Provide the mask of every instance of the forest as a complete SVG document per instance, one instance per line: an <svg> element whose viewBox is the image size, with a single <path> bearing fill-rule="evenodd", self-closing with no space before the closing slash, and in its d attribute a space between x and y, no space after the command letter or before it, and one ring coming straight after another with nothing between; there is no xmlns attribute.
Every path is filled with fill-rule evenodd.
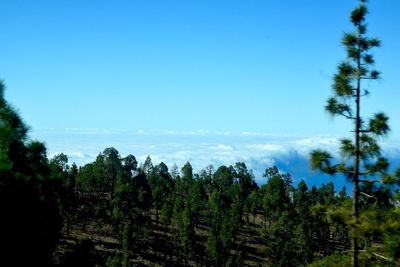
<svg viewBox="0 0 400 267"><path fill-rule="evenodd" d="M310 168L348 181L352 186L339 188L332 182L310 187L303 179L296 185L290 173L284 173L275 166L265 166L262 183L257 185L252 170L243 162L234 162L229 166L208 166L197 173L189 162L181 166L168 166L162 162L154 162L149 155L144 162L139 162L133 154L123 155L113 147L105 148L92 162L79 166L70 162L66 154L61 153L49 158L44 143L29 139L29 128L13 106L4 98L5 83L0 81L0 210L2 214L0 222L1 266L52 266L56 267L87 266L127 267L132 266L385 266L400 266L400 170L385 158L378 143L389 132L388 117L383 113L376 113L370 118L364 118L361 113L364 96L371 94L363 84L380 78L380 72L375 69L372 49L380 46L380 40L367 36L366 20L367 6L364 0L350 13L350 21L354 27L354 32L344 34L342 42L347 54L345 60L339 63L332 84L332 97L328 98L325 107L327 113L350 121L354 128L348 130L354 137L340 139L340 159L329 152L319 149L310 152Z"/></svg>

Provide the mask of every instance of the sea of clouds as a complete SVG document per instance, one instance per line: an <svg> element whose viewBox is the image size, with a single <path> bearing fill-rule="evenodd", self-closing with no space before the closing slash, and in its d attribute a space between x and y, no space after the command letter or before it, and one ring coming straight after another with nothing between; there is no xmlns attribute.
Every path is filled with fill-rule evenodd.
<svg viewBox="0 0 400 267"><path fill-rule="evenodd" d="M333 180L337 188L346 185L345 179L341 177L332 177L310 170L309 159L309 154L311 150L318 148L327 150L338 156L339 138L327 136L301 137L293 135L279 136L270 134L245 132L239 133L202 131L146 131L142 130L134 132L125 131L93 129L66 129L58 130L34 131L30 134L31 138L45 142L48 149L48 157L50 158L61 152L67 155L70 163L74 162L81 166L94 160L98 154L108 147L114 147L124 156L131 154L135 156L139 162L143 162L148 155L152 158L154 165L164 161L170 168L175 163L179 168L189 161L197 172L211 164L216 168L222 165L232 165L238 162L243 162L253 171L256 181L260 184L266 183L262 175L266 168L276 165L281 172L287 172L291 174L296 185L302 178L310 185L319 185ZM391 141L381 143L386 155L396 166L400 166L400 149L399 142Z"/></svg>

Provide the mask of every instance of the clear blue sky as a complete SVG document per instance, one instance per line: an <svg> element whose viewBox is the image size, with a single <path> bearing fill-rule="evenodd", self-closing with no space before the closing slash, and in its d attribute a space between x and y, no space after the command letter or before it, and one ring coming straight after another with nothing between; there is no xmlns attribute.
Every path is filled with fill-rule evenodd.
<svg viewBox="0 0 400 267"><path fill-rule="evenodd" d="M280 135L312 136L317 135L340 135L348 132L348 127L339 120L332 121L323 111L324 102L330 94L331 80L336 64L346 56L340 44L342 33L351 28L348 19L350 10L357 5L357 1L343 0L301 0L283 1L279 0L179 1L153 1L149 0L123 1L35 1L1 0L0 37L0 77L7 85L6 97L21 113L26 122L35 130L78 128L117 129L131 131L146 130L258 132ZM383 40L383 46L375 51L377 68L383 72L383 79L370 85L372 93L367 105L367 112L384 110L391 118L392 138L400 138L400 116L399 112L400 86L399 72L400 48L400 0L370 0L369 32Z"/></svg>

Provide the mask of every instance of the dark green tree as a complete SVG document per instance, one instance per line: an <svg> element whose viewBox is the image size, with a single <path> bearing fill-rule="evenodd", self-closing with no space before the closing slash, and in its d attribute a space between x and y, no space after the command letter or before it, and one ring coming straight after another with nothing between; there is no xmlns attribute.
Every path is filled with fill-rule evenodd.
<svg viewBox="0 0 400 267"><path fill-rule="evenodd" d="M320 150L316 150L311 153L311 168L319 169L329 174L342 173L353 183L352 199L353 203L352 210L353 222L351 226L352 230L352 266L359 266L359 237L357 229L360 223L359 219L360 209L359 203L360 193L360 183L365 182L378 173L385 173L388 167L388 161L380 154L380 148L377 142L377 137L387 134L389 130L388 117L382 113L377 113L367 121L362 117L361 110L362 98L369 94L364 82L379 79L380 73L373 68L374 60L371 49L380 45L380 40L368 37L365 19L367 12L365 1L361 0L359 6L352 11L350 19L355 28L353 33L345 33L342 42L347 52L347 59L338 65L338 71L333 80L333 97L329 98L325 107L326 111L334 116L341 116L351 121L354 127L353 131L354 135L353 139L347 138L341 140L341 152L343 156L343 161L336 164L332 163L333 157L327 152Z"/></svg>
<svg viewBox="0 0 400 267"><path fill-rule="evenodd" d="M123 169L127 174L129 177L129 175L132 176L135 174L133 172L137 171L137 164L138 164L136 159L135 156L134 156L130 154L126 157L122 159L122 163Z"/></svg>
<svg viewBox="0 0 400 267"><path fill-rule="evenodd" d="M144 163L142 165L141 163L140 169L145 175L149 177L154 171L154 166L152 162L151 157L148 155L146 158Z"/></svg>
<svg viewBox="0 0 400 267"><path fill-rule="evenodd" d="M4 84L0 80L0 209L1 213L0 228L1 265L24 266L53 266L53 254L60 236L60 230L62 226L61 207L61 199L62 181L56 177L52 177L46 153L46 148L42 143L35 141L28 141L28 129L21 118L4 98Z"/></svg>
<svg viewBox="0 0 400 267"><path fill-rule="evenodd" d="M234 181L234 175L232 171L232 168L229 168L225 166L220 166L215 172L213 176L213 178L211 182L210 190L215 188L221 191L227 191Z"/></svg>
<svg viewBox="0 0 400 267"><path fill-rule="evenodd" d="M262 205L264 213L265 226L269 225L274 222L278 220L282 213L289 210L291 205L289 195L289 186L291 186L291 182L287 181L288 176L280 173L275 167L266 169L264 176L268 179L266 184L261 188Z"/></svg>
<svg viewBox="0 0 400 267"><path fill-rule="evenodd" d="M205 249L211 263L215 266L222 266L223 263L226 257L225 251L222 240L221 235L224 220L228 214L227 212L229 208L229 200L225 194L217 191L213 191L209 197L208 204L208 209L210 213L209 218L209 224L211 228L210 233L208 236ZM226 240L226 237L222 238ZM224 233L225 235L228 233Z"/></svg>
<svg viewBox="0 0 400 267"><path fill-rule="evenodd" d="M314 234L313 223L313 218L311 212L312 207L311 202L310 193L306 184L302 179L298 185L296 190L294 191L293 200L293 205L295 210L296 226L296 243L301 244L299 247L299 258L300 262L309 263L313 260L313 253L316 248L313 235Z"/></svg>
<svg viewBox="0 0 400 267"><path fill-rule="evenodd" d="M159 224L159 213L162 208L164 203L168 203L168 207L172 205L172 192L173 194L174 183L168 171L168 168L165 163L161 162L160 164L152 168L151 169L148 174L148 178L152 193L152 199L153 207L156 213L156 228ZM151 161L148 161L149 157L145 160L152 165Z"/></svg>
<svg viewBox="0 0 400 267"><path fill-rule="evenodd" d="M109 213L110 209L109 188L109 184L106 179L105 167L104 164L103 155L99 154L94 162L85 165L81 167L78 173L76 185L78 193L79 202L83 204L82 207L86 215L96 219L101 224L109 221L110 218Z"/></svg>
<svg viewBox="0 0 400 267"><path fill-rule="evenodd" d="M250 219L249 219L251 214L253 219L253 224L255 224L255 219L257 212L257 211L261 205L259 205L259 202L260 200L258 191L254 190L246 197L245 207L247 223L249 223Z"/></svg>
<svg viewBox="0 0 400 267"><path fill-rule="evenodd" d="M215 186L214 183L213 179L214 175L214 168L212 165L208 165L206 168L200 171L200 177L203 181L204 185L204 189L207 196L209 196L213 191Z"/></svg>
<svg viewBox="0 0 400 267"><path fill-rule="evenodd" d="M76 164L73 164L71 168L68 164L68 158L65 154L61 153L54 156L50 161L50 167L53 177L57 177L58 179L62 180L63 184L62 199L62 214L64 219L65 229L68 236L69 236L72 223L75 217L77 205L75 190L76 181L78 170Z"/></svg>
<svg viewBox="0 0 400 267"><path fill-rule="evenodd" d="M246 201L248 196L252 190L258 189L258 185L255 183L254 176L251 170L248 169L244 162L237 162L234 167L230 166L230 170L233 176L233 182L237 185L239 190L236 201L236 211L239 219L241 222L243 217Z"/></svg>
<svg viewBox="0 0 400 267"><path fill-rule="evenodd" d="M122 163L121 158L118 151L115 148L111 147L110 148L106 148L103 152L103 156L102 158L104 162L105 174L106 183L108 187L108 191L110 195L110 201L113 201L115 182L116 184L117 177L122 171Z"/></svg>
<svg viewBox="0 0 400 267"><path fill-rule="evenodd" d="M134 207L136 203L135 194L132 180L131 176L118 175L114 193L113 206L113 223L117 233L121 241L122 249L122 260L121 265L125 267L127 266L129 258L130 247L132 243L132 230L134 222L135 216Z"/></svg>
<svg viewBox="0 0 400 267"><path fill-rule="evenodd" d="M120 173L117 177L117 183L116 181L113 203L113 216L114 226L121 242L122 248L122 257L121 262L122 266L128 266L131 247L133 243L132 236L135 235L138 240L140 239L147 240L147 236L150 226L150 209L152 204L151 195L152 195L150 186L146 176L142 173L136 172L136 164L130 164L135 161L128 160L131 163L122 165L125 172ZM133 177L132 173L136 173L137 175ZM127 156L133 159L133 156Z"/></svg>
<svg viewBox="0 0 400 267"><path fill-rule="evenodd" d="M199 178L195 178L197 179L194 179L193 184L190 191L190 204L193 214L196 227L199 225L201 212L204 209L205 205L206 194L205 193L203 181Z"/></svg>
<svg viewBox="0 0 400 267"><path fill-rule="evenodd" d="M269 228L265 230L265 236L266 242L265 244L266 254L272 266L301 266L305 263L302 262L303 255L301 255L302 251L301 250L301 242L298 240L296 240L297 235L296 230L296 225L291 216L288 212L284 211L284 212L280 214L279 218L271 224Z"/></svg>
<svg viewBox="0 0 400 267"><path fill-rule="evenodd" d="M195 215L193 211L191 199L191 194L194 181L193 176L193 169L190 163L188 162L181 168L182 177L176 176L176 181L173 211L173 224L174 228L173 239L180 255L179 256L183 258L185 265L187 265L189 256L193 254L195 245L194 235L195 231L194 219Z"/></svg>

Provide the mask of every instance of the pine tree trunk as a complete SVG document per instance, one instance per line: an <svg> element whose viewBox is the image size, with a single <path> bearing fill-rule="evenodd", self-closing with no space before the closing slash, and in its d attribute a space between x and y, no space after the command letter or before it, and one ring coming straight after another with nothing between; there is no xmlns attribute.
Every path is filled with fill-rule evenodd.
<svg viewBox="0 0 400 267"><path fill-rule="evenodd" d="M65 216L67 217L66 220L66 227L67 237L70 237L70 224L71 226L69 215Z"/></svg>
<svg viewBox="0 0 400 267"><path fill-rule="evenodd" d="M358 261L359 250L357 232L357 228L359 213L359 174L360 152L360 134L361 126L360 103L361 79L361 59L360 44L359 46L358 52L357 67L358 75L357 79L356 98L355 100L356 104L356 109L355 132L355 140L354 157L355 155L354 164L353 192L352 198L353 196L352 211L352 216L356 224L352 226L352 232L353 236L352 243L352 267L359 267L359 259Z"/></svg>
<svg viewBox="0 0 400 267"><path fill-rule="evenodd" d="M357 231L356 226L353 225L352 228L353 239L352 240L352 253L353 251L352 258L352 266L354 267L358 267L359 265L358 259L359 249L358 244ZM358 204L359 186L358 182L355 178L355 180L353 184L354 187L353 192L353 202L352 215L356 222L358 222Z"/></svg>
<svg viewBox="0 0 400 267"><path fill-rule="evenodd" d="M156 205L156 225L155 229L158 229L159 221L159 214L158 205Z"/></svg>
<svg viewBox="0 0 400 267"><path fill-rule="evenodd" d="M123 232L122 249L122 266L124 267L128 266L129 262L130 254L130 250L132 235L132 226L131 228L132 223L131 223L130 219L127 219L124 224Z"/></svg>

